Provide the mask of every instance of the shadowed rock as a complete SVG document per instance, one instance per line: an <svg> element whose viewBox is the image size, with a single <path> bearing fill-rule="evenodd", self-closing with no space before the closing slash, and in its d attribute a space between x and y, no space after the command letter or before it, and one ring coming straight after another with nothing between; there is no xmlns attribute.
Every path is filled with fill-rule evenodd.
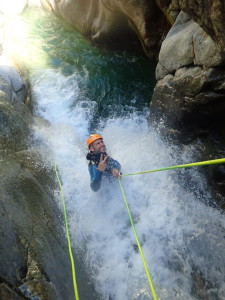
<svg viewBox="0 0 225 300"><path fill-rule="evenodd" d="M151 58L157 54L159 50L162 41L169 28L169 23L157 4L154 0L132 0L128 1L114 0L79 0L77 1L71 0L63 1L40 1L43 8L54 12L58 16L69 22L73 26L83 35L92 41L96 45L106 46L112 49L119 47L123 49L126 48L132 48L135 43L137 48L137 39L141 42L143 49L147 56Z"/></svg>
<svg viewBox="0 0 225 300"><path fill-rule="evenodd" d="M63 219L54 198L54 192L56 186L52 172L52 166L48 172L45 159L40 153L38 149L29 150L29 140L31 136L34 120L29 110L24 103L27 94L21 89L25 84L14 67L0 68L0 189L1 193L0 202L0 275L0 296L1 300L10 299L24 299L33 295L41 299L73 299L73 291L71 273L71 268L67 250L67 244L63 228Z"/></svg>
<svg viewBox="0 0 225 300"><path fill-rule="evenodd" d="M166 76L157 82L152 98L151 107L152 121L158 124L160 119L164 119L164 125L168 132L170 130L179 132L180 139L185 142L190 141L199 136L206 136L214 131L220 130L222 135L224 120L222 115L225 108L224 94L225 80L225 74L223 70L212 68L207 69L199 67L185 67L176 71L174 76L171 74Z"/></svg>

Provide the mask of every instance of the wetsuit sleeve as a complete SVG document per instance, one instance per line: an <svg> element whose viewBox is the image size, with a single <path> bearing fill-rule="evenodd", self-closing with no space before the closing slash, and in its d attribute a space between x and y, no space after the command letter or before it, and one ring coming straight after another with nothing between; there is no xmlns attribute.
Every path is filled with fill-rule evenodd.
<svg viewBox="0 0 225 300"><path fill-rule="evenodd" d="M121 166L119 162L111 158L109 158L108 164L111 170L112 169L118 169L120 171L121 170Z"/></svg>
<svg viewBox="0 0 225 300"><path fill-rule="evenodd" d="M93 165L89 166L89 172L91 177L91 181L90 186L93 191L98 191L101 185L102 176L103 172L102 172L97 169L97 165Z"/></svg>

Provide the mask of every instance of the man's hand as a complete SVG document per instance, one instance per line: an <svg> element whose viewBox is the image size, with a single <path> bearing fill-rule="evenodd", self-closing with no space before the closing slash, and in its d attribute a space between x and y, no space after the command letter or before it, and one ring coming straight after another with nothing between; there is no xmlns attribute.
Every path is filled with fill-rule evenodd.
<svg viewBox="0 0 225 300"><path fill-rule="evenodd" d="M108 156L107 154L105 158L103 158L103 154L101 154L100 159L100 161L98 165L98 170L102 172L104 172L107 166L107 162Z"/></svg>
<svg viewBox="0 0 225 300"><path fill-rule="evenodd" d="M114 168L113 170L112 168L112 175L117 178L120 176L120 171L119 170Z"/></svg>

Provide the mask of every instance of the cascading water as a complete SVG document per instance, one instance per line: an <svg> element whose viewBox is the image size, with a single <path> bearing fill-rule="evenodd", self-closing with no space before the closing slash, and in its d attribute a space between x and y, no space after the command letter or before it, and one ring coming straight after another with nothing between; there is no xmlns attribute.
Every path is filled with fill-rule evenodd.
<svg viewBox="0 0 225 300"><path fill-rule="evenodd" d="M181 153L179 148L166 146L149 125L147 121L149 117L147 105L154 82L149 81L152 75L151 66L145 59L122 53L110 53L94 48L51 16L51 26L43 26L47 16L41 12L36 19L39 23L40 31L45 39L44 50L48 52L51 61L45 69L33 70L31 76L32 100L35 104L34 113L48 122L38 124L34 129L36 138L48 149L50 163L56 162L61 176L75 252L81 259L89 278L93 283L101 299L126 300L143 300L152 299L143 266L135 242L119 186L116 180L110 186L103 182L101 190L95 193L89 188L90 180L85 156L87 151L85 143L88 134L94 131L102 134L110 155L121 163L123 173L142 171L195 161L195 151L187 146ZM224 232L225 222L223 214L216 209L205 204L210 196L205 181L196 169L171 171L123 177L122 182L126 194L156 291L160 299L225 299L225 247ZM180 173L182 179L187 173L197 185L197 190L180 183L176 174ZM98 299L90 293L86 299Z"/></svg>

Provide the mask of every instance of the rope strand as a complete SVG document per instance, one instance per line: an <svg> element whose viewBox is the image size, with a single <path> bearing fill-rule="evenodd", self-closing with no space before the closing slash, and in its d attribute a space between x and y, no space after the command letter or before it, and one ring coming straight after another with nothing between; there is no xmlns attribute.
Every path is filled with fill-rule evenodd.
<svg viewBox="0 0 225 300"><path fill-rule="evenodd" d="M185 168L189 167L200 166L208 165L225 163L225 158L221 158L223 159L218 159L200 162L185 164L174 166L168 167L152 170L133 173L125 174L121 174L118 178L118 180L122 194L127 210L131 225L136 241L141 257L146 274L150 288L152 295L154 300L157 300L157 296L148 268L142 249L135 227L131 213L129 207L121 181L120 177L124 176L128 176L141 174L155 172L161 171L170 170L181 168Z"/></svg>
<svg viewBox="0 0 225 300"><path fill-rule="evenodd" d="M75 300L79 300L78 287L77 288L76 276L75 265L72 250L70 237L68 221L67 215L66 208L65 200L62 186L57 169L56 162L54 165L54 168L58 182L60 190L61 197L63 206L64 215L64 219L66 231L66 233L68 244L68 248L71 264L72 273L72 277L73 283Z"/></svg>
<svg viewBox="0 0 225 300"><path fill-rule="evenodd" d="M193 163L185 164L174 166L167 167L158 169L151 170L139 172L126 174L122 174L121 177L124 176L128 176L141 174L155 172L163 171L167 170L171 170L181 168L185 168L189 167L200 166L216 164L220 164L225 163L225 158L220 159L210 160L206 161Z"/></svg>
<svg viewBox="0 0 225 300"><path fill-rule="evenodd" d="M121 190L124 200L127 210L131 225L134 234L141 258L143 263L147 278L152 294L154 300L156 300L158 299L155 290L148 268L147 263L145 259L143 251L140 243L139 240L135 227L131 213L129 207L124 191L120 178L119 176L118 180Z"/></svg>
<svg viewBox="0 0 225 300"><path fill-rule="evenodd" d="M200 162L185 164L174 166L157 169L139 172L126 174L121 174L118 178L118 180L122 194L127 210L131 225L136 241L139 251L144 267L149 285L152 295L154 300L158 300L157 296L148 268L144 255L135 227L131 213L129 207L125 194L124 190L122 186L120 177L124 176L128 176L141 174L161 171L170 170L181 168L185 168L189 167L200 166L225 163L225 158L221 158L223 159L218 159ZM72 276L74 291L75 300L79 300L78 288L77 287L76 276L75 265L72 251L70 235L67 215L66 208L65 200L62 186L57 169L56 163L54 163L54 168L60 191L63 206L64 218L65 226L68 245L68 249L71 263Z"/></svg>

